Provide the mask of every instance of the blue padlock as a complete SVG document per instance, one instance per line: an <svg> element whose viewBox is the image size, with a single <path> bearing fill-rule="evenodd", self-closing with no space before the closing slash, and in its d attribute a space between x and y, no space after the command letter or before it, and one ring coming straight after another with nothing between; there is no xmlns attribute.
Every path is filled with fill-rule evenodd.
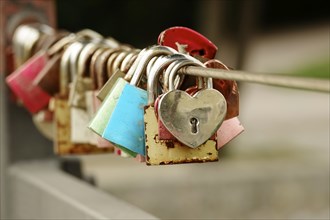
<svg viewBox="0 0 330 220"><path fill-rule="evenodd" d="M139 82L146 71L146 67L149 61L154 57L158 55L169 55L177 52L172 48L161 46L155 46L148 49L147 50L137 65L130 84L126 84L111 116L102 136L104 138L115 144L126 148L141 155L145 155L144 121L144 107L147 103L148 98L147 91L137 87Z"/></svg>
<svg viewBox="0 0 330 220"><path fill-rule="evenodd" d="M121 94L125 86L131 79L134 73L137 64L135 64L135 67L131 67L129 72L124 78L120 77L116 80L113 79L114 76L118 74L119 75L122 73L122 75L126 75L118 70L109 80L115 81L114 85L109 88L104 87L100 90L108 90L107 92L101 91L107 94L103 101L101 106L95 116L91 121L88 127L98 135L103 136L103 134L111 117L111 116ZM120 146L117 146L124 152L130 156L135 157L137 153ZM145 51L144 48L139 54L136 60L138 62L142 57Z"/></svg>

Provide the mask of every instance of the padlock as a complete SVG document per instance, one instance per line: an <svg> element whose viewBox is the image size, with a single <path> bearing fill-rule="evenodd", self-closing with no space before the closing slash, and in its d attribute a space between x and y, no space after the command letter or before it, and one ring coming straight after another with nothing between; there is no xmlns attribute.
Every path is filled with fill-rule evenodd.
<svg viewBox="0 0 330 220"><path fill-rule="evenodd" d="M106 127L110 117L117 102L117 100L120 95L121 94L124 87L127 83L128 82L121 78L117 80L117 81L112 89L106 97L95 115L90 122L88 126L89 130L90 129L97 134L101 136L103 136L104 131ZM136 153L126 150L128 149L120 148L132 156L136 157Z"/></svg>
<svg viewBox="0 0 330 220"><path fill-rule="evenodd" d="M151 66L155 66L155 68L162 69L166 68L166 70L162 80L163 82L163 88L161 88L163 92L167 91L168 83L167 84L169 74L166 74L171 67L173 63L176 63L173 61L184 60L193 59L192 57L183 55L184 54L176 54L166 57L159 57L159 58L149 62L147 69L150 69L148 72L152 72L151 71ZM173 135L166 130L164 126L161 122L158 124L159 128L159 139L161 140L174 139ZM157 115L157 108L158 102L161 96L158 96L156 100L155 99L155 103L156 117ZM166 66L170 66L167 69Z"/></svg>
<svg viewBox="0 0 330 220"><path fill-rule="evenodd" d="M169 132L181 142L190 147L195 148L199 146L211 137L218 129L221 125L226 115L227 106L224 96L218 91L213 88L213 82L211 77L206 82L206 88L200 90L192 96L185 92L180 90L174 90L173 81L177 71L184 65L177 64L173 69L170 75L169 81L170 83L170 91L163 95L159 102L158 111L159 117Z"/></svg>
<svg viewBox="0 0 330 220"><path fill-rule="evenodd" d="M158 127L157 118L155 114L154 103L155 98L157 89L155 89L155 85L157 85L157 81L161 72L162 68L158 68L155 66L152 70L149 76L148 81L148 105L144 109L145 136L146 146L146 161L147 165L156 165L177 164L184 163L205 162L218 161L218 152L216 148L216 142L213 140L208 140L200 146L194 149L187 146L176 140L160 140L158 137Z"/></svg>
<svg viewBox="0 0 330 220"><path fill-rule="evenodd" d="M53 114L52 101L53 98L51 98L48 105L48 108L43 109L34 114L32 117L33 122L35 126L43 136L53 141L54 139L54 125ZM41 71L37 78L32 82L37 84L35 85L39 86L49 94L50 94L48 89L49 89L47 81L46 82L47 87L44 87L45 83L36 83L36 79L42 75L47 76L51 75L55 75L57 76L55 80L52 77L51 81L54 82L49 84L57 84L57 88L59 85L58 74L61 55L61 53L59 53L50 58L46 65ZM51 41L53 42L47 42L50 44L54 43L56 41ZM48 49L47 45L44 49ZM46 80L41 80L44 81Z"/></svg>
<svg viewBox="0 0 330 220"><path fill-rule="evenodd" d="M88 43L85 45L78 43L77 45L78 47L72 53L70 57L71 63L70 67L72 72L75 76L70 90L69 101L70 106L72 106L84 109L86 108L85 98L84 95L87 90L93 90L94 86L93 81L90 75L86 76L86 67L87 63L86 63L96 50L99 46L94 43Z"/></svg>
<svg viewBox="0 0 330 220"><path fill-rule="evenodd" d="M158 40L158 44L176 49L180 52L186 52L192 56L199 56L204 58L213 59L215 56L218 49L212 42L201 34L189 28L177 26L178 27L172 27L165 30L159 35Z"/></svg>
<svg viewBox="0 0 330 220"><path fill-rule="evenodd" d="M40 72L47 64L49 57L46 50L39 51L38 53L33 55L32 49L38 41L38 39L42 36L44 31L53 31L50 27L41 25L36 26L34 25L20 25L16 30L13 37L13 48L15 55L15 60L17 69L11 74L6 78L6 82L10 88L16 96L23 104L28 111L33 114L45 108L50 100L50 96L41 88L33 84L33 80L37 77ZM28 36L32 37L34 39L29 39Z"/></svg>
<svg viewBox="0 0 330 220"><path fill-rule="evenodd" d="M177 71L181 68L185 66L192 66L190 65L199 66L204 66L202 63L197 60L179 60L175 62L174 62L166 69L165 74L166 78L165 83L167 82L169 84L165 86L166 91L170 91L175 89L179 86L182 84L180 83L176 86L174 82L178 77L179 76L175 76ZM167 130L159 116L158 118L159 133L159 137L162 141L162 139L175 139L175 137ZM186 93L191 96L195 95L199 90L205 87L206 83L202 77L197 77L197 86L193 86L185 90ZM158 116L159 102L162 97L158 97L156 101L157 101L155 105L156 109L156 113ZM209 139L215 140L215 135L214 135ZM212 79L208 79L209 80L212 84ZM171 83L168 82L171 81Z"/></svg>
<svg viewBox="0 0 330 220"><path fill-rule="evenodd" d="M176 61L171 63L166 70L164 74L164 90L165 92L169 90L168 85L169 85L168 81L169 81L170 74L172 71L174 67L179 68L184 67L182 66L191 65L200 66L203 64L197 60L191 57L187 57L185 58L176 60ZM175 140L175 138L165 127L161 120L159 119L158 114L158 108L159 100L160 100L162 96L158 96L155 101L154 108L155 106L155 113L157 117L158 121L158 138L161 140ZM180 86L181 82L177 82L177 83L174 82L176 88ZM186 91L189 95L193 95L190 92L186 90ZM200 80L197 82L201 82ZM181 78L180 81L182 81Z"/></svg>
<svg viewBox="0 0 330 220"><path fill-rule="evenodd" d="M40 87L33 85L33 81L39 73L46 65L48 59L45 51L41 51L35 55L6 78L6 82L7 84L18 98L23 104L26 109L31 113L35 113L46 107L51 97L51 96L41 89Z"/></svg>
<svg viewBox="0 0 330 220"><path fill-rule="evenodd" d="M95 144L90 142L91 140L91 133L86 127L89 118L86 112L85 93L88 90L92 90L93 86L91 78L83 77L81 72L78 74L78 59L81 52L86 45L80 42L74 42L68 49L70 53L69 60L69 70L71 77L72 81L70 84L69 96L68 103L70 107L71 133L71 143L81 143Z"/></svg>
<svg viewBox="0 0 330 220"><path fill-rule="evenodd" d="M90 61L93 54L100 47L106 46L99 43L88 43L82 50L79 56L78 61L78 66L77 70L76 83L80 78L80 85L76 84L79 87L70 88L78 91L75 97L81 99L76 99L76 103L73 102L74 106L71 106L71 118L72 128L71 137L73 142L78 143L89 143L95 145L99 147L103 147L114 148L111 144L105 141L87 128L90 121L93 117L99 104L95 96L95 83L92 81L105 81L101 78L103 77L103 73L101 71L102 76L97 76L93 78L89 72L90 68L86 68L90 66L89 60ZM102 62L105 63L106 59L105 60L101 53ZM87 73L88 76L83 76ZM109 50L103 50L108 52ZM76 89L80 89L79 91Z"/></svg>
<svg viewBox="0 0 330 220"><path fill-rule="evenodd" d="M226 99L227 103L227 112L225 120L220 127L217 132L217 144L218 150L232 140L244 131L244 128L240 122L237 116L239 115L239 94L237 82L235 81L217 79L213 79L213 84L215 89L216 89L222 93ZM215 59L213 59L204 63L205 67L213 68L229 70L227 66L220 61Z"/></svg>
<svg viewBox="0 0 330 220"><path fill-rule="evenodd" d="M123 90L123 89L128 82L122 78L118 78L117 80L110 89L103 101L99 109L92 120L91 120L89 126L88 124L88 128L95 132L97 134L101 136L103 136L104 131L116 105L118 100L118 98L121 94ZM118 146L119 148L131 156L135 157L136 153L125 148L120 146ZM116 71L118 72L113 75L121 75L125 76L125 74L123 73L119 73L122 71L118 70ZM145 50L142 50L139 55L140 57L144 54ZM109 87L104 86L101 90L101 91L105 88L107 91ZM130 71L134 73L134 70ZM107 92L103 92L104 94Z"/></svg>
<svg viewBox="0 0 330 220"><path fill-rule="evenodd" d="M71 141L75 143L87 143L95 145L99 144L98 143L97 138L94 133L89 130L87 126L93 115L92 108L96 107L94 101L90 95L93 96L93 91L95 87L94 83L92 78L88 72L86 66L90 66L88 62L93 54L99 46L99 45L92 43L88 43L83 48L78 56L76 64L77 66L77 71L75 79L75 83L71 88L71 94L73 94L70 105L71 117L71 122L72 126L71 131ZM76 93L72 93L73 90Z"/></svg>
<svg viewBox="0 0 330 220"><path fill-rule="evenodd" d="M144 90L137 87L146 69L148 63L154 56L161 55L166 55L176 53L176 51L171 48L159 46L154 46L146 51L141 60L137 60L136 70L135 70L130 84L126 84L120 96L102 136L106 139L115 144L126 148L141 155L145 155L143 113L143 106L147 104L147 92Z"/></svg>
<svg viewBox="0 0 330 220"><path fill-rule="evenodd" d="M71 138L71 118L70 108L68 104L69 86L70 78L71 78L69 69L70 53L69 47L65 51L61 59L60 68L60 92L54 98L54 106L55 136L54 147L55 153L60 155L77 154L82 154L101 153L105 152L109 153L113 151L113 149L104 148L102 149L90 144L86 144L72 143Z"/></svg>

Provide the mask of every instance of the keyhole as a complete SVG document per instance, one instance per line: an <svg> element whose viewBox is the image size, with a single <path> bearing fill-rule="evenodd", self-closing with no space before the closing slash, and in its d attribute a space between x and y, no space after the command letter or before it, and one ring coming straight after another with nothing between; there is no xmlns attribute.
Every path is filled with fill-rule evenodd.
<svg viewBox="0 0 330 220"><path fill-rule="evenodd" d="M194 134L198 133L198 128L199 122L197 118L194 117L190 119L191 128L191 132Z"/></svg>

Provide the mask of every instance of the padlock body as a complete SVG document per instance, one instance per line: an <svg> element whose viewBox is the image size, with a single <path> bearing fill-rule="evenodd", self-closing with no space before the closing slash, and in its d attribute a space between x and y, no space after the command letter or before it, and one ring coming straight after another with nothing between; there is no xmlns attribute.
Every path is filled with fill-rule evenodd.
<svg viewBox="0 0 330 220"><path fill-rule="evenodd" d="M70 107L71 121L71 141L74 143L86 143L96 145L97 143L96 139L94 137L94 133L85 126L90 122L91 117L85 109L83 109L75 107Z"/></svg>
<svg viewBox="0 0 330 220"><path fill-rule="evenodd" d="M84 154L105 153L110 153L114 150L110 148L99 148L93 145L89 144L77 144L71 142L71 119L70 108L67 99L59 97L55 97L54 102L54 115L55 131L54 150L56 154L61 155L80 155Z"/></svg>
<svg viewBox="0 0 330 220"><path fill-rule="evenodd" d="M118 99L122 93L123 90L126 84L128 84L127 81L122 78L118 78L118 79L113 87L102 103L100 107L95 115L91 120L88 127L90 129L95 133L100 136L104 138L101 139L107 139L105 140L99 140L98 144L102 147L106 146L109 144L114 145L119 148L123 151L130 156L135 157L136 153L124 148L120 146L118 146L111 142L106 138L103 137L104 132L111 117L115 107L117 105Z"/></svg>
<svg viewBox="0 0 330 220"><path fill-rule="evenodd" d="M97 94L97 98L101 101L103 101L117 82L118 79L123 79L125 77L125 73L119 70L115 72L104 85L99 91Z"/></svg>
<svg viewBox="0 0 330 220"><path fill-rule="evenodd" d="M39 87L37 85L33 84L33 80L37 77L40 72L45 66L48 60L46 53L42 52L37 54L31 58L24 64L5 79L8 85L14 93L23 104L30 113L35 113L42 109L46 107L50 100L51 96L49 95L43 90Z"/></svg>
<svg viewBox="0 0 330 220"><path fill-rule="evenodd" d="M237 117L235 117L224 121L220 127L217 132L217 148L219 149L225 145L236 137L244 131L244 128Z"/></svg>
<svg viewBox="0 0 330 220"><path fill-rule="evenodd" d="M177 141L173 141L159 140L158 135L158 128L157 119L152 106L146 106L144 112L145 129L146 151L146 163L149 165L182 164L181 163L207 162L218 161L218 152L216 146L216 141L210 139L200 146L196 148L192 148L188 147Z"/></svg>
<svg viewBox="0 0 330 220"><path fill-rule="evenodd" d="M114 86L104 100L101 105L99 109L92 120L91 121L88 127L101 136L102 136L115 107L117 105L118 99L122 92L126 84L129 84L123 78L119 78Z"/></svg>
<svg viewBox="0 0 330 220"><path fill-rule="evenodd" d="M86 106L86 110L91 120L97 112L101 105L101 102L96 96L97 91L87 91L85 94L86 101L87 105ZM104 148L114 148L114 145L112 144L108 141L104 139L99 135L93 132L91 133L93 133L92 137L91 137L94 142L91 143L94 143L97 147Z"/></svg>
<svg viewBox="0 0 330 220"><path fill-rule="evenodd" d="M124 88L122 93L108 123L106 128L102 136L111 142L137 153L145 156L144 124L144 120L143 118L144 112L144 107L147 103L147 91L144 90L132 85L126 84Z"/></svg>

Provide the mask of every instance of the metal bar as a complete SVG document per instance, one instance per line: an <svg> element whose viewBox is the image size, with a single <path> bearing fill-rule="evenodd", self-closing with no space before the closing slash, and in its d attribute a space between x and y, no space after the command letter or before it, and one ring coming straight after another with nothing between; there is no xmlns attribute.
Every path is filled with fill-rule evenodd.
<svg viewBox="0 0 330 220"><path fill-rule="evenodd" d="M244 71L230 70L231 71L226 70L207 68L191 66L187 66L180 69L179 73L184 74L205 77L210 77L220 79L241 81L244 82L255 83L282 87L307 90L322 92L330 92L330 81L326 79L321 79L306 77L302 77L290 75L278 74L265 74L249 72Z"/></svg>
<svg viewBox="0 0 330 220"><path fill-rule="evenodd" d="M132 205L83 182L78 179L59 170L57 161L48 160L44 161L20 162L10 166L8 170L8 175L10 183L8 186L8 192L10 196L8 215L8 219L80 219L88 219L159 219L158 218Z"/></svg>

